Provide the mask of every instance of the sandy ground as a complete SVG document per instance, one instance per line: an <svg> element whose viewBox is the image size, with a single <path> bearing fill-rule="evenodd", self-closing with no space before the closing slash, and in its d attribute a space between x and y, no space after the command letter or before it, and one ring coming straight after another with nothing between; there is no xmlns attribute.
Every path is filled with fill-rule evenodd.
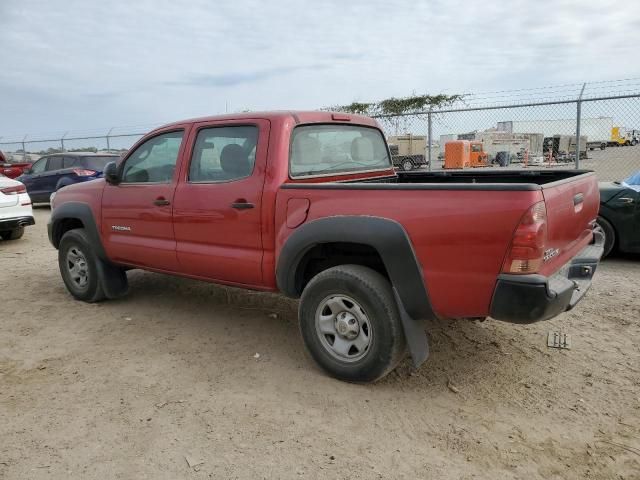
<svg viewBox="0 0 640 480"><path fill-rule="evenodd" d="M433 354L425 365L413 373L407 361L379 384L363 386L346 384L327 377L306 357L296 326L295 303L272 295L254 294L192 281L136 271L130 273L130 294L124 299L93 305L78 303L67 294L58 273L55 251L46 240L47 208L36 209L37 224L19 241L0 244L0 479L354 478L403 478L640 479L640 258L616 258L602 263L592 291L576 310L535 326L518 326L489 320L484 323L460 321L428 325ZM551 329L572 334L572 350L549 349L545 338Z"/></svg>

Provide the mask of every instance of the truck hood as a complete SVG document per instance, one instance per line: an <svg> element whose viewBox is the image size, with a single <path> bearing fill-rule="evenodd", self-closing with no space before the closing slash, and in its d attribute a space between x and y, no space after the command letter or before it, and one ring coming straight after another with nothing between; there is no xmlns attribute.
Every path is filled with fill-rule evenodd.
<svg viewBox="0 0 640 480"><path fill-rule="evenodd" d="M52 209L54 209L61 204L69 202L79 202L89 204L90 206L98 208L101 202L102 196L102 192L106 184L104 178L97 178L97 179L89 181L77 183L65 186L57 191L52 204Z"/></svg>

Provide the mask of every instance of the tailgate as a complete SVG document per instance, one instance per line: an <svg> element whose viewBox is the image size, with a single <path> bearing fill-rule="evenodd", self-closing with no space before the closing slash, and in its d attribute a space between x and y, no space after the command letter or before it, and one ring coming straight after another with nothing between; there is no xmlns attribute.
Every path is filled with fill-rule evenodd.
<svg viewBox="0 0 640 480"><path fill-rule="evenodd" d="M545 185L543 185L543 194L546 206L548 227L545 254L545 261L539 273L549 275L557 271L591 241L592 235L592 225L597 216L599 208L599 193L597 179L594 173L586 173Z"/></svg>

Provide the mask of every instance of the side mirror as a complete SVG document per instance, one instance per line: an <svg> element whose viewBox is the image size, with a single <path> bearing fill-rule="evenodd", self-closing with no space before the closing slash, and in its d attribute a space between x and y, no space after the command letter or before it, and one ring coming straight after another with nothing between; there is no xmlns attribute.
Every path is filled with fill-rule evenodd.
<svg viewBox="0 0 640 480"><path fill-rule="evenodd" d="M114 185L120 184L120 179L118 169L116 162L109 162L104 168L103 174L105 179L107 183Z"/></svg>

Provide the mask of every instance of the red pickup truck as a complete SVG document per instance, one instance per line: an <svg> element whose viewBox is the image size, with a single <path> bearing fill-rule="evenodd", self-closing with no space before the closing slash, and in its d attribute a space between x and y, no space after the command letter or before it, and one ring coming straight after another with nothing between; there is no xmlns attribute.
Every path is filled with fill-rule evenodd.
<svg viewBox="0 0 640 480"><path fill-rule="evenodd" d="M69 292L77 299L93 302L122 295L127 291L127 269L138 268L257 290L276 291L300 300L299 321L305 345L316 362L331 375L349 381L372 382L392 370L408 349L416 366L427 358L429 349L422 321L435 318L493 318L519 324L549 319L573 307L586 293L603 251L603 235L594 227L600 201L595 174L587 171L463 171L395 173L383 133L372 118L328 112L272 112L219 116L178 122L157 129L140 140L120 163L106 165L103 179L65 187L55 196L49 228L50 241L58 250L60 273Z"/></svg>

